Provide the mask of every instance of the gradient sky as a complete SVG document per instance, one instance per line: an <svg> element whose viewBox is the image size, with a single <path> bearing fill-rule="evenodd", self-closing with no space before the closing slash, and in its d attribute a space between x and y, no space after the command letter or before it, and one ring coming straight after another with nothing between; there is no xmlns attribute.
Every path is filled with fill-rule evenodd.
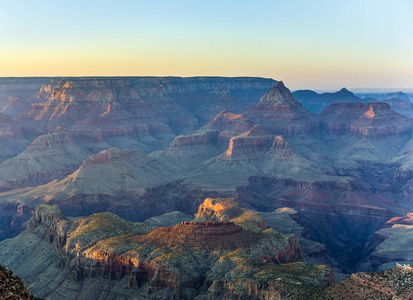
<svg viewBox="0 0 413 300"><path fill-rule="evenodd" d="M71 0L67 1L24 0L0 0L0 76L165 76L169 75L180 76L252 76L269 77L283 81L292 89L337 89L345 86L349 88L413 88L413 0L350 0L346 1L318 0L253 1L233 0L116 1Z"/></svg>

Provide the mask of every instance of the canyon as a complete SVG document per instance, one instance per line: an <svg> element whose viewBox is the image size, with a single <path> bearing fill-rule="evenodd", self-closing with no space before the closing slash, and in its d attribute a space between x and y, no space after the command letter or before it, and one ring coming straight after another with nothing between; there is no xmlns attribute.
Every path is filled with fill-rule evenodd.
<svg viewBox="0 0 413 300"><path fill-rule="evenodd" d="M294 286L290 296L275 278L284 274L283 280L301 272L314 272L316 279L300 278L308 286L326 285L333 296L340 289L359 285L359 272L378 272L372 280L376 282L385 270L392 274L400 272L395 263L413 263L413 259L406 249L412 246L413 178L412 124L410 98L401 93L381 96L354 94L345 88L335 93L320 94L308 90L291 92L281 80L247 77L231 78L219 77L99 77L91 78L0 78L0 221L0 263L9 267L28 283L29 290L39 297L92 297L103 283L109 284L108 289L97 293L130 296L137 292L151 299L183 298L188 299L227 299L242 285L246 297L270 298L264 290L277 291L281 297L300 297L306 293ZM227 253L250 247L262 247L263 236L277 244L267 256L256 257L253 249L245 265L255 261L266 265L249 273ZM49 288L35 279L40 274L49 279ZM333 285L333 276L337 281L352 275L340 286ZM19 259L37 264L30 267L20 266ZM36 250L10 251L12 245ZM151 254L158 252L165 257L159 260ZM39 257L42 252L47 253L48 259ZM327 297L323 288L319 298ZM89 230L97 236L88 236Z"/></svg>

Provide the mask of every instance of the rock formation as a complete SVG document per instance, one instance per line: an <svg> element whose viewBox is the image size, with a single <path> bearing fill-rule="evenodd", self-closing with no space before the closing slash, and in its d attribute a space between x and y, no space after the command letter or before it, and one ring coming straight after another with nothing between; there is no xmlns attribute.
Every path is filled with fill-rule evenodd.
<svg viewBox="0 0 413 300"><path fill-rule="evenodd" d="M58 133L48 134L40 136L28 146L25 150L15 157L0 164L0 190L2 191L10 189L43 184L56 179L61 179L74 171L79 167L80 163L88 157L90 153L82 149L74 140L71 134L59 132Z"/></svg>
<svg viewBox="0 0 413 300"><path fill-rule="evenodd" d="M24 281L19 278L15 275L9 270L3 266L0 265L0 295L1 299L15 299L30 300L28 299L35 300L39 298L31 296L25 285Z"/></svg>
<svg viewBox="0 0 413 300"><path fill-rule="evenodd" d="M264 229L245 223L238 217L222 222L186 222L173 227L162 227L154 230L146 224L127 222L110 213L97 214L71 221L64 217L57 206L42 205L37 208L26 231L16 238L0 243L0 261L13 268L19 274L29 282L28 287L35 295L52 298L65 297L111 297L115 295L119 299L125 299L129 297L146 297L192 299L198 296L202 299L216 294L218 287L228 280L232 285L244 286L236 280L245 278L252 286L278 278L273 291L280 293L287 288L299 294L315 286L330 286L333 279L331 271L327 266L315 266L302 261L302 254L296 235L283 235L271 229ZM109 285L104 289L98 288L100 282ZM233 200L223 199L225 207ZM21 247L26 243L31 243L31 247ZM222 201L215 198L214 203L218 204ZM36 262L29 267L26 262ZM226 285L228 292L232 289ZM20 249L18 253L13 249ZM298 270L300 276L295 275Z"/></svg>
<svg viewBox="0 0 413 300"><path fill-rule="evenodd" d="M53 79L44 77L42 78L37 78L33 77L31 78L0 78L0 112L3 113L11 118L13 118L22 112L30 108L30 105L33 103L43 102L44 98L36 97L35 95L43 86Z"/></svg>
<svg viewBox="0 0 413 300"><path fill-rule="evenodd" d="M397 267L383 272L379 272L355 273L349 278L327 289L324 295L320 295L319 299L339 299L350 300L355 299L359 300L366 299L394 299L398 300L405 299L411 299L413 295L412 291L413 287L413 272L407 268Z"/></svg>
<svg viewBox="0 0 413 300"><path fill-rule="evenodd" d="M410 118L412 118L413 116L413 106L411 102L397 98L393 98L386 100L381 100L385 103L388 103L394 111L395 111Z"/></svg>
<svg viewBox="0 0 413 300"><path fill-rule="evenodd" d="M0 118L3 128L0 172L0 240L15 236L23 230L38 204L57 204L68 217L78 217L103 212L112 212L130 221L141 221L176 211L192 216L204 198L233 198L265 214L286 207L297 212L285 218L300 228L296 232L305 245L305 256L313 261L328 262L348 273L359 270L375 270L377 259L370 255L379 244L385 246L384 236L378 233L391 218L403 216L412 211L413 179L413 158L411 132L411 120L395 112L385 103L361 102L347 90L321 97L320 105L327 108L319 115L312 114L297 102L282 82L256 78L189 78L124 77L120 78L78 78L56 79L38 84L37 91L10 85L10 90L27 92L10 92L7 96L34 104L30 110L22 113L13 121L6 117ZM159 225L175 226L179 213ZM231 282L222 281L216 288L231 287ZM101 270L102 265L91 264L88 270ZM167 244L174 242L170 235L160 242ZM216 211L214 221L231 221L220 217ZM249 290L256 283L245 283ZM115 277L125 272L117 269Z"/></svg>
<svg viewBox="0 0 413 300"><path fill-rule="evenodd" d="M283 82L280 81L261 98L260 101L250 107L246 113L246 116L254 121L255 123L260 124L268 131L273 134L288 136L293 136L302 133L307 133L312 132L318 128L318 121L310 112L303 108L301 104L295 100L290 91L284 86Z"/></svg>
<svg viewBox="0 0 413 300"><path fill-rule="evenodd" d="M395 267L397 263L404 264L413 264L413 256L410 250L413 244L413 214L409 213L406 217L395 217L389 220L385 224L385 228L381 229L374 233L372 241L366 248L366 258L361 262L360 267L361 270L376 270L380 271Z"/></svg>
<svg viewBox="0 0 413 300"><path fill-rule="evenodd" d="M402 135L405 133L410 131L412 123L411 120L391 110L390 105L383 103L372 103L370 104L358 102L359 103L344 103L332 104L325 110L321 114L323 127L330 133L341 134L347 133L359 137L368 137L381 138L394 135Z"/></svg>
<svg viewBox="0 0 413 300"><path fill-rule="evenodd" d="M247 232L240 226L236 225L232 222L183 222L172 227L163 227L156 229L146 236L136 239L136 241L147 243L153 243L162 248L175 249L179 249L214 250L234 250L251 245L252 242L257 241L256 236Z"/></svg>

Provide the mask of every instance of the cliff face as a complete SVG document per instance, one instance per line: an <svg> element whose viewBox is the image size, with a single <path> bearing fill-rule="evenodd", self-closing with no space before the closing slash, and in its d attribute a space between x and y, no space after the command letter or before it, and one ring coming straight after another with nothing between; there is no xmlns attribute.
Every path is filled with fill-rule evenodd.
<svg viewBox="0 0 413 300"><path fill-rule="evenodd" d="M256 125L248 131L230 139L229 146L225 153L225 157L230 160L247 160L251 161L258 160L262 159L269 148L274 138L273 136L269 134L259 125Z"/></svg>
<svg viewBox="0 0 413 300"><path fill-rule="evenodd" d="M331 104L326 110L321 113L322 120L322 124L326 130L330 133L341 135L346 133L360 137L368 137L381 138L394 135L401 135L411 130L411 120L391 110L390 105L383 103L372 103L370 104L357 102L353 104L347 103Z"/></svg>
<svg viewBox="0 0 413 300"><path fill-rule="evenodd" d="M271 211L281 207L290 207L296 210L295 220L307 229L306 238L328 245L329 254L355 261L355 248L370 242L374 233L393 217L411 213L413 189L413 143L410 139L410 120L396 113L383 103L357 103L350 92L343 90L322 103L350 99L352 103L334 103L320 115L314 115L301 106L282 83L258 78L125 78L73 78L54 80L44 85L33 97L40 102L13 121L6 117L0 119L4 126L0 170L0 239L16 235L23 229L38 203L57 204L66 215L73 217L108 211L118 214L130 221L142 221L151 217L177 210L192 215L205 197L235 197L258 210ZM328 256L324 247L317 255ZM22 136L33 141L30 145Z"/></svg>
<svg viewBox="0 0 413 300"><path fill-rule="evenodd" d="M355 183L344 183L300 182L292 180L268 178L257 176L249 178L249 184L239 189L237 199L260 211L271 211L281 207L293 207L300 213L294 216L297 222L308 228L311 239L327 245L330 252L339 260L340 264L349 268L357 268L354 264L364 255L360 252L345 251L372 239L373 234L382 227L391 216L397 214L398 208L390 198L376 194L360 185Z"/></svg>
<svg viewBox="0 0 413 300"><path fill-rule="evenodd" d="M411 213L404 217L395 217L386 222L385 227L374 233L372 241L368 245L366 253L366 258L361 262L360 267L361 270L375 270L380 271L395 267L397 263L404 264L413 264L413 255L409 250L413 244L413 219Z"/></svg>
<svg viewBox="0 0 413 300"><path fill-rule="evenodd" d="M47 84L52 78L34 78L0 78L0 112L6 115L11 118L13 118L22 112L28 109L32 103L36 103L41 102L45 98L38 98L34 95L41 89L43 85Z"/></svg>
<svg viewBox="0 0 413 300"><path fill-rule="evenodd" d="M285 289L285 284L290 285L296 268L302 273L297 279L302 283L292 283L298 292L304 287L331 285L331 270L323 265L322 269L301 261L302 253L296 236L281 234L271 229L263 230L235 214L235 218L225 222L185 222L174 227L162 227L154 230L145 224L128 222L110 213L98 214L70 221L63 216L57 206L43 206L38 207L30 221L27 230L15 239L0 243L0 260L15 269L17 273L28 281L30 290L42 297L59 297L64 294L70 297L87 297L90 293L110 296L116 294L119 299L140 295L145 297L192 299L201 294L209 295L216 293L216 288L224 278L243 278L252 272L257 274L257 279L248 279L252 285L260 284L275 276L282 278L275 287L276 291ZM97 282L109 282L110 291L102 291L97 287ZM31 243L31 249L21 248L23 253L13 253L14 247L20 247L25 243ZM55 260L39 264L44 258L46 250ZM30 268L22 262L34 262ZM37 278L48 278L47 283ZM252 289L248 292L252 295L256 292ZM232 284L243 285L235 280Z"/></svg>
<svg viewBox="0 0 413 300"><path fill-rule="evenodd" d="M277 134L287 136L293 136L302 133L307 133L315 131L318 127L318 120L308 111L302 107L300 103L295 100L290 91L286 88L282 82L278 82L275 87L267 91L260 101L250 107L246 114L246 116L254 120L257 124L261 124L268 131L273 134Z"/></svg>
<svg viewBox="0 0 413 300"><path fill-rule="evenodd" d="M145 78L124 77L126 78L79 78L63 79L44 86L36 95L39 100L45 98L45 102L33 105L31 110L20 115L16 119L26 135L30 137L34 137L51 131L58 127L69 130L76 136L96 141L108 140L108 138L128 135L147 144L153 139L169 143L173 137L175 133L184 133L198 128L198 122L203 123L211 118L225 107L237 109L242 106L234 96L230 96L230 91L241 91L250 89L256 93L260 93L271 87L274 81L255 78ZM192 106L186 105L186 96L191 100ZM203 101L206 96L208 101Z"/></svg>
<svg viewBox="0 0 413 300"><path fill-rule="evenodd" d="M76 137L83 139L99 142L111 137L125 137L129 135L140 137L162 135L166 138L171 134L171 130L165 121L142 100L136 88L132 87L128 80L120 79L97 80L87 79L83 80L61 80L56 87L51 91L50 96L46 102L39 104L33 105L31 110L17 117L16 121L22 128L25 134L29 136L35 136L52 131L57 127L68 130ZM139 116L139 118L132 117Z"/></svg>
<svg viewBox="0 0 413 300"><path fill-rule="evenodd" d="M40 185L56 179L61 179L77 169L82 161L86 159L90 153L79 146L74 140L72 135L62 132L56 132L58 133L42 135L32 142L25 150L15 157L0 164L0 190L4 191L9 189Z"/></svg>
<svg viewBox="0 0 413 300"><path fill-rule="evenodd" d="M28 142L23 138L21 129L13 123L10 118L0 113L0 145L2 148L0 155L0 162L14 156L21 152L27 146Z"/></svg>

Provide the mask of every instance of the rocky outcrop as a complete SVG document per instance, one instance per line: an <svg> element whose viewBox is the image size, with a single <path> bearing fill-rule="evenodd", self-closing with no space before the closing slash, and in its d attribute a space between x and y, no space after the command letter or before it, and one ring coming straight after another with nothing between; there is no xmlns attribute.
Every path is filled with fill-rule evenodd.
<svg viewBox="0 0 413 300"><path fill-rule="evenodd" d="M40 299L30 295L23 280L22 280L5 267L0 264L0 295L1 299L10 299L10 300L14 299L29 300L29 299L33 300Z"/></svg>
<svg viewBox="0 0 413 300"><path fill-rule="evenodd" d="M410 119L391 110L390 105L383 103L359 103L342 103L332 104L325 110L321 114L323 128L328 132L339 135L350 134L359 137L382 138L390 136L398 136L410 131L412 123Z"/></svg>
<svg viewBox="0 0 413 300"><path fill-rule="evenodd" d="M385 228L381 229L374 233L372 240L366 248L368 250L363 261L360 265L360 270L378 270L376 271L386 270L395 267L397 263L408 264L413 264L413 256L410 250L413 244L413 240L412 236L413 230L411 214L409 214L406 218L400 218L396 217L391 219L385 224Z"/></svg>
<svg viewBox="0 0 413 300"><path fill-rule="evenodd" d="M407 225L413 225L413 213L408 213L406 217L395 217L386 222L385 226L390 227L391 227L396 224Z"/></svg>
<svg viewBox="0 0 413 300"><path fill-rule="evenodd" d="M58 222L66 219L61 212L58 206L54 205L53 206L45 205L41 205L37 207L35 212L28 225L28 230L34 230L36 227L41 226L48 229L55 230L56 226Z"/></svg>
<svg viewBox="0 0 413 300"><path fill-rule="evenodd" d="M108 298L127 299L133 298L184 299L314 299L344 299L364 299L368 296L407 299L411 296L411 268L407 266L398 267L385 272L353 274L349 279L336 284L330 268L324 265L315 265L304 262L283 263L275 258L271 261L265 260L263 255L280 251L282 245L292 244L294 235L282 235L272 230L256 231L258 241L253 245L235 251L182 249L178 250L160 248L151 242L140 244L138 239L147 235L151 228L142 224L127 222L109 213L99 214L70 221L63 217L56 207L41 206L36 211L27 230L21 235L13 239L0 243L0 261L14 268L17 274L21 274L27 278L28 287L34 294L49 298ZM198 224L190 222L179 227L192 232L194 226L202 231L207 227L205 223ZM60 244L54 242L61 232L65 233L66 239ZM213 224L211 233L216 226L235 226L230 222ZM281 254L277 259L292 260L293 258ZM0 268L0 282L4 277L4 270ZM14 282L6 279L7 287ZM231 230L223 235L233 234ZM218 198L214 205L220 204ZM168 228L165 232L171 232Z"/></svg>
<svg viewBox="0 0 413 300"><path fill-rule="evenodd" d="M271 229L264 230L250 224L250 228L237 225L232 221L216 222L186 222L173 227L162 227L154 230L145 224L128 222L110 213L104 213L74 220L67 220L56 206L42 206L37 208L26 231L15 239L0 243L0 261L16 267L16 273L26 276L30 287L36 295L47 297L58 297L63 294L72 297L86 297L91 290L96 295L106 293L105 297L110 297L111 293L116 293L118 300L138 295L152 297L165 298L192 299L201 294L213 292L214 288L209 291L210 286L219 285L220 280L232 280L252 278L265 282L269 280L268 272L283 279L279 286L282 290L293 284L299 291L301 283L293 282L294 269L299 268L302 274L299 280L310 286L323 286L330 283L331 271L326 265L321 268L302 262L302 253L296 236L281 234ZM55 257L55 261L27 268L27 261L37 261L44 257L45 250L51 256ZM21 248L24 253L13 253L14 247L22 247L26 243L31 243L32 251ZM97 282L108 282L110 287L109 293L98 288ZM122 290L112 288L120 284ZM48 278L46 283L39 278ZM258 275L250 277L251 272ZM75 288L67 289L68 285Z"/></svg>
<svg viewBox="0 0 413 300"><path fill-rule="evenodd" d="M241 114L235 114L227 110L223 110L215 117L205 125L205 128L212 129L220 131L230 131L240 133L248 131L254 124L253 122Z"/></svg>
<svg viewBox="0 0 413 300"><path fill-rule="evenodd" d="M231 220L244 228L259 227L257 228L266 229L267 226L263 219L256 214L250 212L243 206L233 198L206 198L202 204L198 208L198 210L195 216L197 220L204 221L202 220L211 221L227 221Z"/></svg>
<svg viewBox="0 0 413 300"><path fill-rule="evenodd" d="M351 277L327 289L318 299L339 299L350 300L355 299L359 300L368 299L396 299L394 300L410 299L413 297L412 288L413 272L407 268L397 267L383 272L363 272L352 274Z"/></svg>
<svg viewBox="0 0 413 300"><path fill-rule="evenodd" d="M213 130L218 132L216 143L221 148L227 147L229 142L231 138L240 134L248 131L254 126L254 122L241 114L235 114L227 110L223 110L216 116L205 125L202 129Z"/></svg>
<svg viewBox="0 0 413 300"><path fill-rule="evenodd" d="M283 280L301 284L305 286L313 286L315 282L319 287L326 287L334 285L334 278L330 270L321 268L317 270L313 269L313 274L308 277L308 273L312 266L305 264L288 265L291 269L296 268L298 271L294 278L276 278L271 279L271 272L266 273L267 278L262 278L258 275L253 279L224 279L214 281L205 294L194 298L198 300L217 299L303 299L320 299L311 291L303 289L298 289L293 286L287 288L278 281Z"/></svg>
<svg viewBox="0 0 413 300"><path fill-rule="evenodd" d="M265 154L268 150L274 138L274 137L266 132L264 128L260 125L256 125L248 131L230 139L229 146L226 152L224 157L230 160L245 160L250 161L259 160L263 158Z"/></svg>
<svg viewBox="0 0 413 300"><path fill-rule="evenodd" d="M253 120L256 124L260 124L269 132L277 135L292 136L303 133L307 133L315 131L318 127L318 121L310 112L303 108L301 104L295 100L291 93L284 85L281 81L280 81L263 96L260 101L250 107L246 113L247 117Z"/></svg>
<svg viewBox="0 0 413 300"><path fill-rule="evenodd" d="M187 250L191 249L200 250L235 250L239 248L246 247L257 241L257 239L254 235L247 232L240 226L237 225L232 222L218 222L183 222L172 227L162 227L154 230L154 231L147 235L137 239L137 241L156 244L158 247L172 249L183 249Z"/></svg>
<svg viewBox="0 0 413 300"><path fill-rule="evenodd" d="M197 131L197 132L193 134L181 135L175 138L171 144L169 148L172 149L182 149L186 147L197 146L202 145L200 146L213 144L213 143L217 136L217 131L210 130L206 130L204 131Z"/></svg>

